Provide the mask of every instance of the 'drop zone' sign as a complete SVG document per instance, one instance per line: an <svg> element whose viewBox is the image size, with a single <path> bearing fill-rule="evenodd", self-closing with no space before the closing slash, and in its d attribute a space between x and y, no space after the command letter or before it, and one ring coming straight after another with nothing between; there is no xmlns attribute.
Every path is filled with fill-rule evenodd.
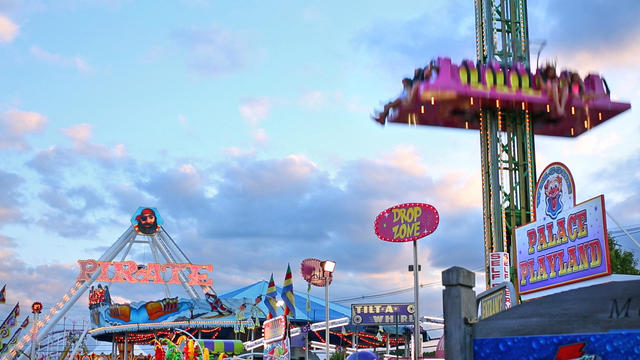
<svg viewBox="0 0 640 360"><path fill-rule="evenodd" d="M414 323L415 307L413 303L393 303L389 304L351 304L351 320L353 325L393 325L397 323L399 325L410 325Z"/></svg>
<svg viewBox="0 0 640 360"><path fill-rule="evenodd" d="M439 215L436 209L431 205L419 203L406 203L397 205L382 212L375 219L374 226L376 235L382 240L392 242L404 242L413 241L426 236L434 232L438 225L439 221Z"/></svg>

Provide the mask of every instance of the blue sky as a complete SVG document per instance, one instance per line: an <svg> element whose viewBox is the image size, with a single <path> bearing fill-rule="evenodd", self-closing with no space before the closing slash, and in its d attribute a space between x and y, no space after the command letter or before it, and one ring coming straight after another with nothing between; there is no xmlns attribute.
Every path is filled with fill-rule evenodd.
<svg viewBox="0 0 640 360"><path fill-rule="evenodd" d="M378 212L401 202L431 203L440 211L441 221L437 232L420 241L421 283L439 284L441 271L456 264L476 271L483 267L479 139L478 132L427 127L379 126L368 117L401 90L400 79L437 56L449 56L455 61L475 57L473 1L408 1L400 4L378 1L254 1L228 2L197 0L157 2L116 0L4 1L0 1L0 276L10 290L8 303L39 301L52 305L74 283L78 259L98 258L125 230L138 205L158 207L166 229L196 264L214 264L214 287L221 293L267 278L272 273L281 283L288 262L293 266L295 290L307 288L297 271L303 258L336 259L337 267L331 296L343 298L409 287L413 281L405 266L412 262L410 245L381 242L374 234L373 221ZM559 67L599 73L606 78L615 98L630 102L632 109L574 140L536 136L537 169L561 160L573 171L579 202L604 193L608 210L622 225L640 225L640 179L639 132L636 110L640 93L638 2L630 1L536 1L529 4L531 50L533 59L541 41L546 41L540 60L556 60ZM441 315L441 286L432 284L421 289L422 315ZM150 287L128 291L123 285L120 296L131 301L161 296L161 290ZM411 301L412 291L395 296L371 301ZM139 262L151 262L149 251L139 248L133 255ZM74 314L86 317L85 298ZM620 238L625 249L638 252L632 242Z"/></svg>

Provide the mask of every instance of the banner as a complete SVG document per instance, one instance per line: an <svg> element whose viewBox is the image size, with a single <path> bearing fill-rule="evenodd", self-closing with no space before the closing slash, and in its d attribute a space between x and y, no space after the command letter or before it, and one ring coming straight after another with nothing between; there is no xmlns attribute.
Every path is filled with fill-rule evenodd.
<svg viewBox="0 0 640 360"><path fill-rule="evenodd" d="M13 309L9 314L3 323L0 327L0 339L4 339L10 337L11 328L15 327L17 322L17 318L20 314L19 303L17 303Z"/></svg>
<svg viewBox="0 0 640 360"><path fill-rule="evenodd" d="M266 298L265 305L267 308L269 313L268 316L269 319L277 317L277 302L276 298L277 294L275 283L273 277L273 273L271 275L266 294Z"/></svg>
<svg viewBox="0 0 640 360"><path fill-rule="evenodd" d="M281 295L281 296L285 304L285 308L289 310L284 312L288 314L295 319L295 299L293 291L292 275L289 263L287 269Z"/></svg>

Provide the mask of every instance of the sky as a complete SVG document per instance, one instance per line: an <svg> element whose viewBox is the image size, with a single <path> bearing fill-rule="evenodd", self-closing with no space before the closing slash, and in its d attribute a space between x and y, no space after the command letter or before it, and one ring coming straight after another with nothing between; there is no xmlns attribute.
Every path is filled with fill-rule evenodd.
<svg viewBox="0 0 640 360"><path fill-rule="evenodd" d="M401 79L440 55L456 61L475 58L474 1L328 1L246 0L240 1L0 0L0 243L0 285L7 284L7 303L0 306L0 313L8 313L18 300L25 310L34 301L42 301L47 312L74 283L79 271L77 259L98 259L130 225L130 219L139 206L156 207L164 220L164 227L194 264L213 264L213 288L220 294L270 277L271 273L281 286L287 265L291 264L295 292L307 290L299 271L303 258L333 259L337 264L330 291L332 300L361 298L340 303L412 302L413 275L406 269L413 261L411 244L386 243L375 236L373 223L377 213L402 202L421 202L433 205L440 214L439 228L419 243L421 315L442 316L441 271L458 265L476 272L477 293L484 290L479 132L431 127L379 126L369 116L401 90ZM578 202L604 194L608 213L626 228L640 225L640 129L636 109L640 96L639 1L529 1L529 29L532 61L556 61L559 68L576 69L582 76L597 72L606 79L615 100L631 103L632 109L576 138L535 137L537 172L553 161L563 162L573 172ZM151 285L114 285L111 295L122 301L155 300L163 297L161 288ZM84 296L67 316L80 321L88 319L87 300ZM133 247L130 258L140 263L153 262L149 248ZM623 249L640 253L631 240L619 237ZM392 296L366 296L405 289ZM312 294L324 297L322 288L312 288Z"/></svg>

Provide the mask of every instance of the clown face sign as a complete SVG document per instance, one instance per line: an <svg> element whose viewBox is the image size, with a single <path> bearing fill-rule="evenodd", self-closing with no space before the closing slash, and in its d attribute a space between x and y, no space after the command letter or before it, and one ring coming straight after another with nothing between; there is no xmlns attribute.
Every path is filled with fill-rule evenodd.
<svg viewBox="0 0 640 360"><path fill-rule="evenodd" d="M552 163L542 173L537 184L534 201L535 209L532 222L516 229L517 263L518 281L520 293L525 294L610 274L610 267L604 203L604 197L601 195L579 204L575 203L575 185L571 174L566 166L560 163Z"/></svg>

